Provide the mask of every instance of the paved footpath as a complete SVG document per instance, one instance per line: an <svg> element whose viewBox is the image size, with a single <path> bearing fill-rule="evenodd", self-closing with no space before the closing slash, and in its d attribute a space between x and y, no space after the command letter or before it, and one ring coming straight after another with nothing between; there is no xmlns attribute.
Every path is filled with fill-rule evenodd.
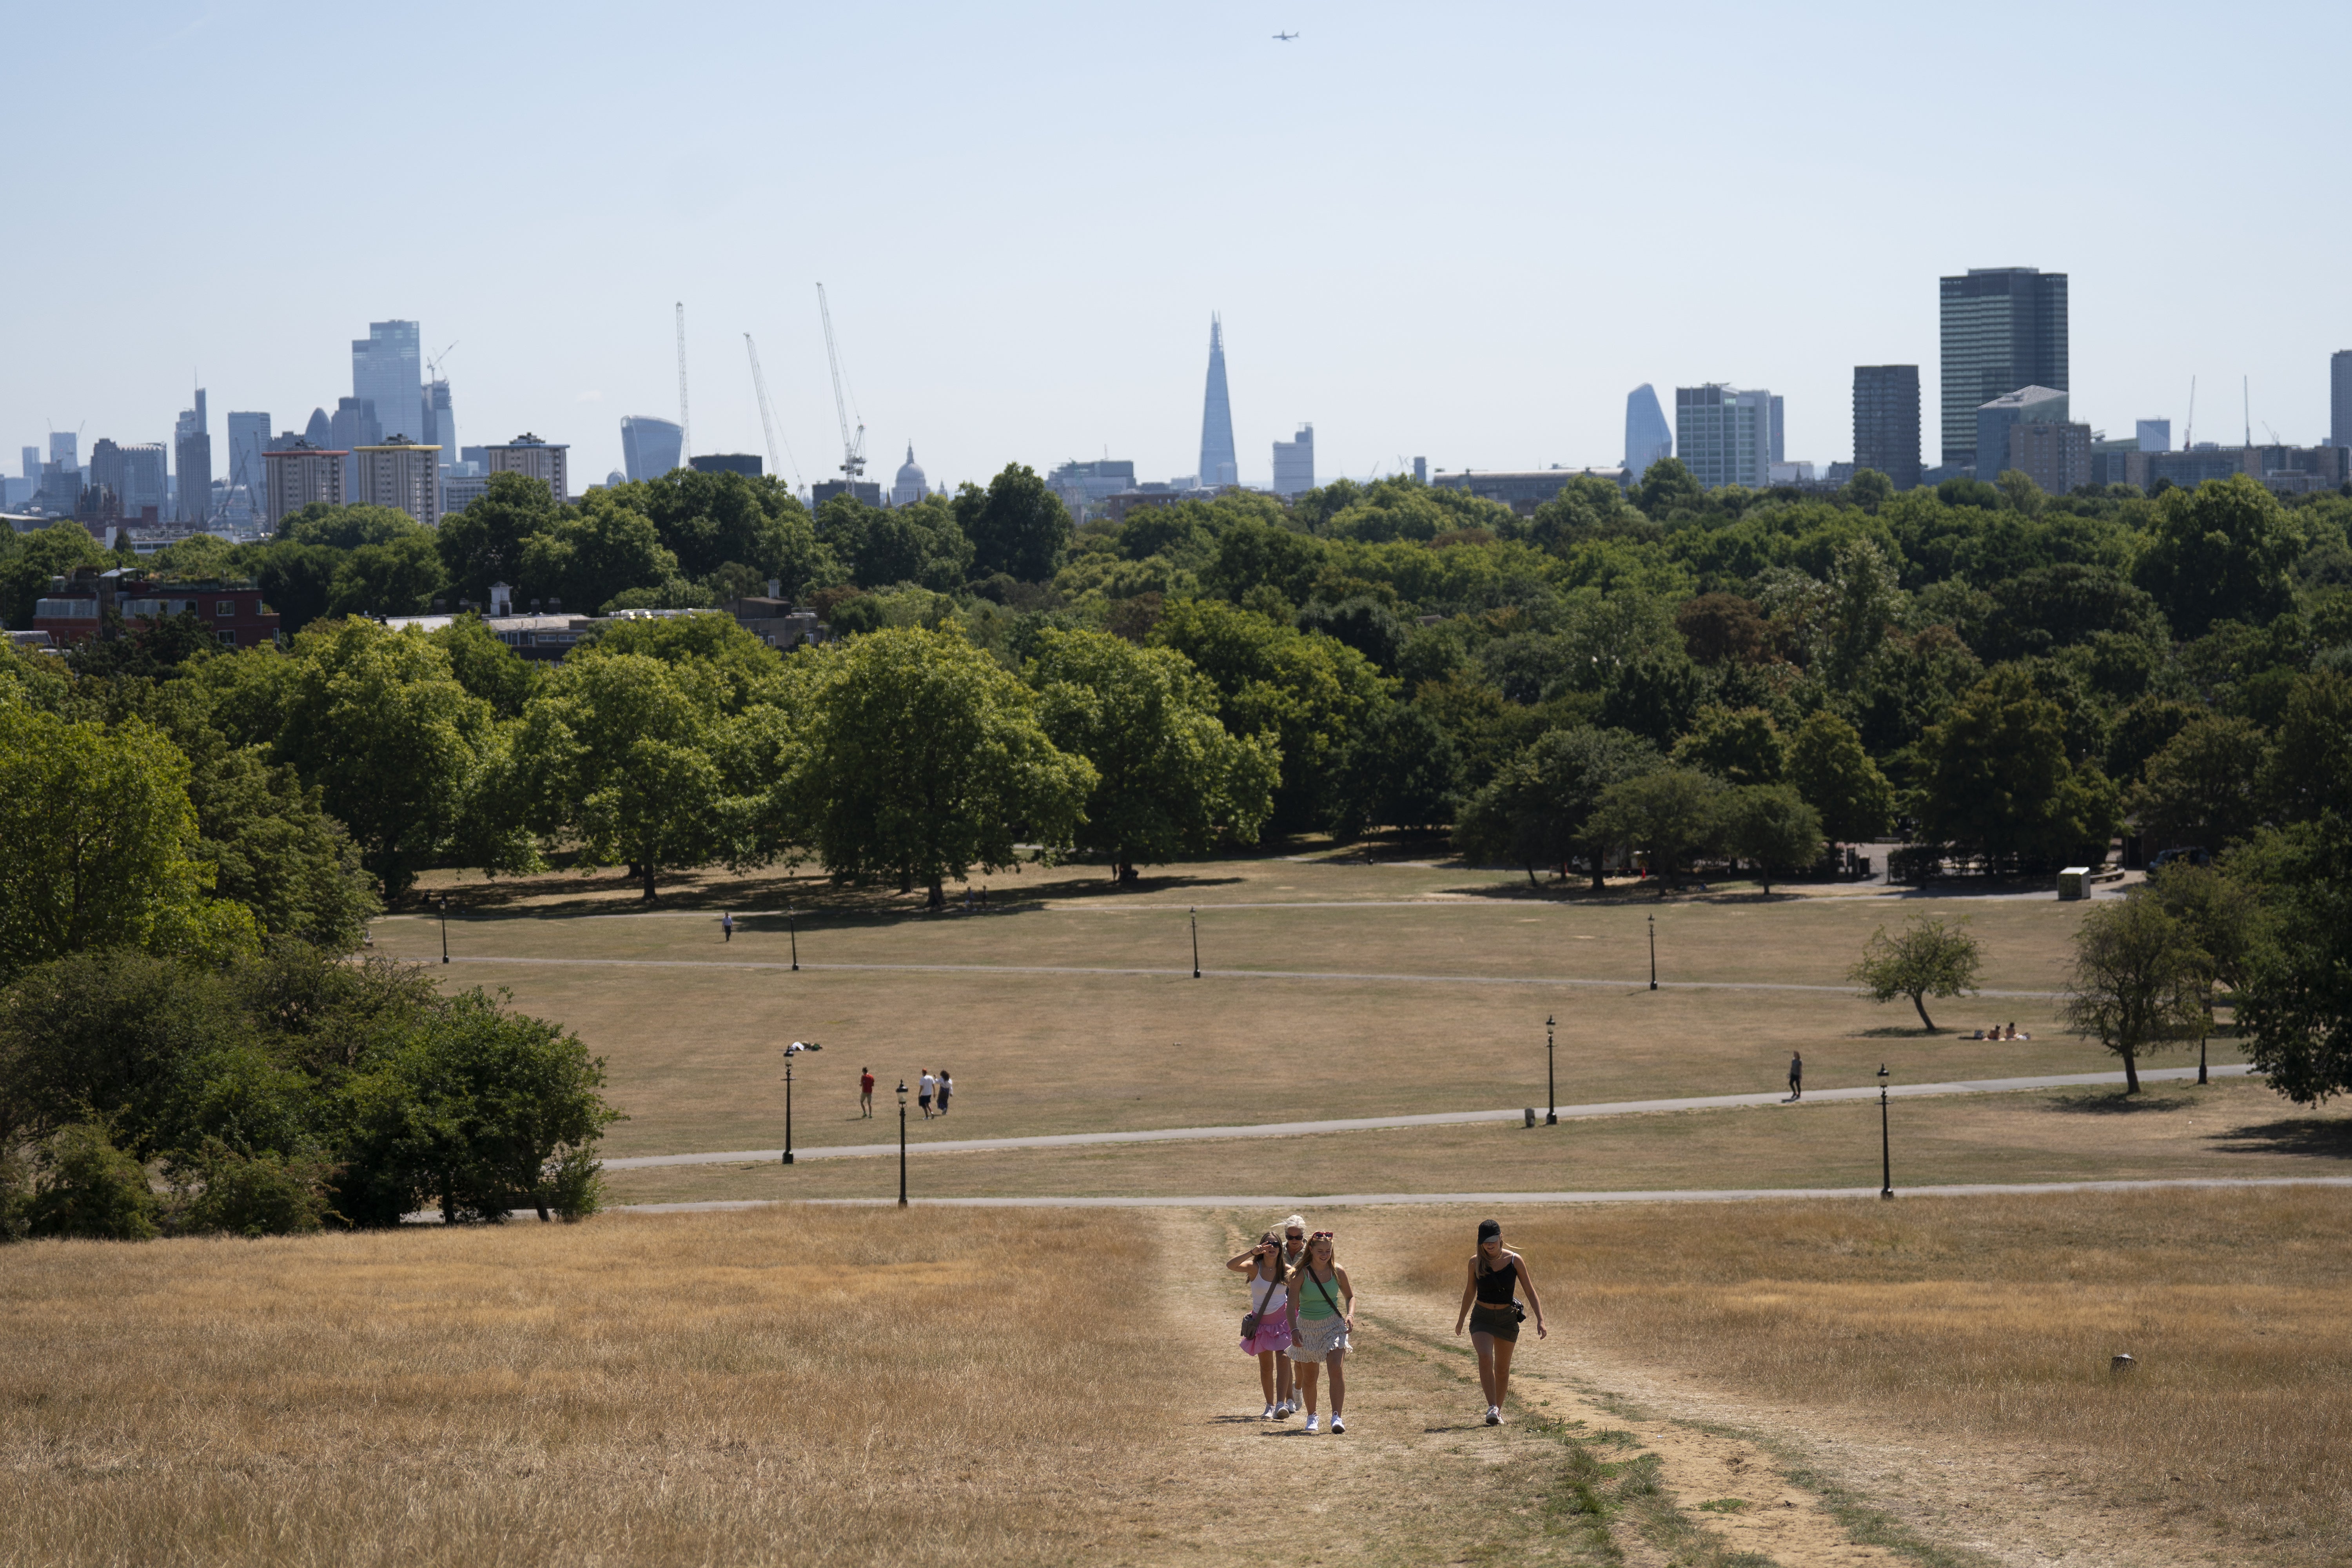
<svg viewBox="0 0 2352 1568"><path fill-rule="evenodd" d="M1063 1196L914 1198L909 1206L1001 1208L1230 1208L1318 1213L1340 1206L1459 1205L1606 1205L1637 1203L1717 1203L1746 1201L1880 1197L1879 1188L1753 1188L1702 1190L1210 1195L1126 1197ZM2189 1178L1936 1185L1896 1188L1899 1197L1972 1197L2168 1190L2313 1187L2352 1188L2352 1176ZM613 1206L611 1211L646 1214L733 1211L795 1202L840 1206L878 1206L895 1204L894 1198L880 1197L712 1201ZM436 1212L408 1216L419 1222L438 1222ZM513 1211L515 1218L529 1218L530 1211Z"/></svg>
<svg viewBox="0 0 2352 1568"><path fill-rule="evenodd" d="M1329 1132L1523 1121L1523 1109L1507 1109L1336 1120L985 1139L909 1142L908 1152L978 1152L1010 1150L1294 1136ZM1811 1091L1795 1102L1780 1092L1609 1102L1557 1108L1562 1120L1671 1111L1773 1106L1800 1110L1807 1106L1876 1098L1877 1085ZM2047 1089L2121 1085L2126 1080L2121 1071L1889 1086L1891 1098L1997 1093ZM781 1149L605 1159L606 1170L779 1161ZM898 1143L795 1147L795 1161L881 1156L898 1152ZM2143 1069L2142 1082L2193 1080L2197 1068ZM2254 1070L2247 1065L2211 1067L2215 1078L2245 1076ZM1224 1202L1185 1199L1169 1203Z"/></svg>
<svg viewBox="0 0 2352 1568"><path fill-rule="evenodd" d="M661 968L718 968L750 970L932 973L972 974L1185 977L1194 973L1186 968L923 963L866 963L754 961L519 957L457 955L450 963L531 966ZM1545 976L1503 976L1207 969L1197 977L1212 979L1277 979L1363 983L1572 987L1619 990L1714 990L1855 994L1853 985L1755 982L1658 981L1654 986L1644 979L1599 979ZM1971 996L2043 1000L2063 997L2063 992L1986 989L1969 992Z"/></svg>

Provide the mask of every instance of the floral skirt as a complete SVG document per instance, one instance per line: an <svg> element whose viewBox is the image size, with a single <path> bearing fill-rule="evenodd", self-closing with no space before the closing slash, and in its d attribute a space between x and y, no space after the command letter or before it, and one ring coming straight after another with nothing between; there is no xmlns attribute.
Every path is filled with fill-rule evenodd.
<svg viewBox="0 0 2352 1568"><path fill-rule="evenodd" d="M1294 1362L1322 1363L1329 1353L1351 1350L1344 1319L1336 1315L1321 1318L1301 1318L1297 1342L1290 1352Z"/></svg>

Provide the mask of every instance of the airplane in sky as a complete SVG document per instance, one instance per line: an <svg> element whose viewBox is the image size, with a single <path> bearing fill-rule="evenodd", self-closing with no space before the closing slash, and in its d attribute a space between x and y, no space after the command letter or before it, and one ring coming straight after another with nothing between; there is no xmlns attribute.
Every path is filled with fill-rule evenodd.
<svg viewBox="0 0 2352 1568"><path fill-rule="evenodd" d="M1279 32L1272 37L1277 41L1291 41L1299 37L1299 34L1286 32Z"/></svg>

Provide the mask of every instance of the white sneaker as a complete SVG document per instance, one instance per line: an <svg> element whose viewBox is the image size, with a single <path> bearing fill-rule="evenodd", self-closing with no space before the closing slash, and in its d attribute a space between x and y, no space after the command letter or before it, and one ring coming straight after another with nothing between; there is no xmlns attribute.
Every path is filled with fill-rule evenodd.
<svg viewBox="0 0 2352 1568"><path fill-rule="evenodd" d="M1274 1408L1274 1414L1276 1418L1286 1418L1296 1412L1297 1407L1295 1400L1286 1398L1280 1401Z"/></svg>
<svg viewBox="0 0 2352 1568"><path fill-rule="evenodd" d="M1488 1426L1496 1426L1500 1424L1501 1419L1498 1406L1490 1405L1486 1409L1485 1419L1485 1424Z"/></svg>
<svg viewBox="0 0 2352 1568"><path fill-rule="evenodd" d="M1346 1429L1343 1419L1339 1415L1335 1414L1330 1422L1329 1428L1330 1433L1334 1435L1343 1434Z"/></svg>
<svg viewBox="0 0 2352 1568"><path fill-rule="evenodd" d="M1318 1416L1311 1412L1307 1416L1304 1428L1305 1432L1309 1435L1316 1434L1318 1430Z"/></svg>
<svg viewBox="0 0 2352 1568"><path fill-rule="evenodd" d="M1270 1405L1265 1407L1265 1413L1257 1418L1262 1421L1271 1421L1276 1416L1282 1414L1282 1406L1278 1405Z"/></svg>

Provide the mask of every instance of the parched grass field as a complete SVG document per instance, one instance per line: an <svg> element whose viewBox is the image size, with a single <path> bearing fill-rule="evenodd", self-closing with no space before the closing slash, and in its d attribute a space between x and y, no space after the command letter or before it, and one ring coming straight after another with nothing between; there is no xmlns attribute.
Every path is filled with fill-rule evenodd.
<svg viewBox="0 0 2352 1568"><path fill-rule="evenodd" d="M1873 931L1921 910L1968 918L1984 943L1989 990L2052 993L2063 983L2077 907L2051 900L1867 898L1843 891L1780 900L1528 897L1524 879L1451 868L1262 860L1210 862L1117 894L1095 870L1027 873L992 886L992 913L925 915L887 897L845 894L815 878L696 879L660 913L634 914L612 879L461 884L446 981L508 988L519 1005L571 1026L610 1064L613 1099L631 1116L606 1141L614 1157L778 1146L782 1121L781 1046L798 1038L825 1045L797 1068L794 1137L803 1146L875 1142L878 1126L856 1118L856 1077L869 1066L886 1088L944 1065L959 1083L951 1136L971 1139L1544 1104L1544 1019L1557 1017L1559 1093L1563 1103L1759 1091L1780 1084L1792 1049L1804 1053L1811 1089L1868 1081L1883 1060L1909 1080L2100 1071L2116 1065L2097 1046L2060 1035L2047 996L1982 996L1939 1005L1937 1022L1954 1030L2016 1020L2034 1039L2000 1043L1924 1034L1907 1004L1875 1006L1846 990L1843 973ZM440 955L437 923L413 914L377 924L376 951L431 962ZM803 964L956 967L790 968L792 939L778 910L796 907ZM1664 990L1648 990L1648 934L1654 917ZM1192 908L1198 908L1204 979L1190 978ZM1822 987L1817 990L1681 989L1675 982ZM731 943L716 928L720 908L744 910Z"/></svg>

